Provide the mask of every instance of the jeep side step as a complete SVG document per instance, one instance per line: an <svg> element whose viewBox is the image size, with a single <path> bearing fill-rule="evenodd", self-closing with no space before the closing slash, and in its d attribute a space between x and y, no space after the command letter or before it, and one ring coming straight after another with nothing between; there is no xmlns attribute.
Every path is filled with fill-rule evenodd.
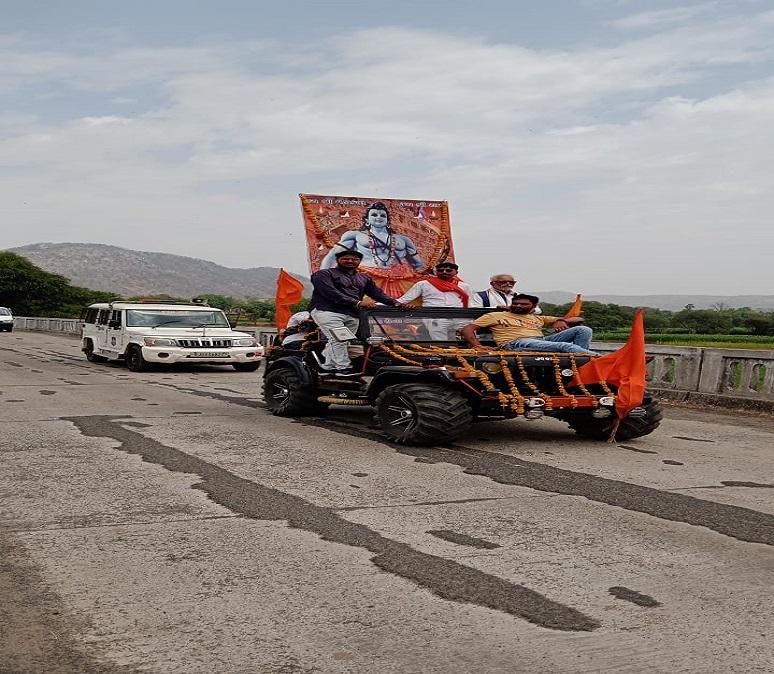
<svg viewBox="0 0 774 674"><path fill-rule="evenodd" d="M322 403L346 405L351 406L367 406L370 404L368 400L333 396L318 396L317 401Z"/></svg>

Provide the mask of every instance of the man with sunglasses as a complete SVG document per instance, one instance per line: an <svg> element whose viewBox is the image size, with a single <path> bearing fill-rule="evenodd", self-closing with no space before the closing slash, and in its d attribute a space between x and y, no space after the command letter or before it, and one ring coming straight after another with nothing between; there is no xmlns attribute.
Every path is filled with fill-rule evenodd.
<svg viewBox="0 0 774 674"><path fill-rule="evenodd" d="M458 278L458 265L452 262L445 261L435 265L435 275L417 282L403 295L397 301L401 303L406 303L421 299L422 307L469 307L471 291L469 286Z"/></svg>
<svg viewBox="0 0 774 674"><path fill-rule="evenodd" d="M449 261L442 261L435 266L435 275L417 282L404 294L396 300L402 304L409 303L420 299L422 307L468 307L470 304L471 288L457 277L458 265ZM427 322L431 338L436 341L456 341L456 329L465 325L467 321L439 318Z"/></svg>

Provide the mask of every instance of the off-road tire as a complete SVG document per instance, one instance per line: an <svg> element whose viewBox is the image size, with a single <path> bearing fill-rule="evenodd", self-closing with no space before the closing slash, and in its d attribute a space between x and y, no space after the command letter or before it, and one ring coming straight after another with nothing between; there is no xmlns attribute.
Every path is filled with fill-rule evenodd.
<svg viewBox="0 0 774 674"><path fill-rule="evenodd" d="M274 416L301 416L319 414L327 410L327 405L317 401L318 393L315 388L304 384L297 372L289 368L280 368L271 371L265 375L263 383L263 396L266 406Z"/></svg>
<svg viewBox="0 0 774 674"><path fill-rule="evenodd" d="M2 328L8 332L12 332L13 330L13 325L11 324Z"/></svg>
<svg viewBox="0 0 774 674"><path fill-rule="evenodd" d="M659 401L646 397L642 405L646 411L645 416L635 418L627 417L621 421L615 433L614 440L619 441L624 441L644 436L650 434L659 426L664 414ZM582 418L576 418L568 421L568 425L579 435L596 440L609 440L615 419L616 418L595 419L589 415Z"/></svg>
<svg viewBox="0 0 774 674"><path fill-rule="evenodd" d="M150 370L152 366L143 357L141 348L136 345L130 345L126 352L125 359L128 369L133 372L145 372Z"/></svg>
<svg viewBox="0 0 774 674"><path fill-rule="evenodd" d="M233 363L232 366L236 371L241 372L255 372L260 366L260 362L256 362L252 363Z"/></svg>
<svg viewBox="0 0 774 674"><path fill-rule="evenodd" d="M89 362L96 363L102 363L107 361L107 358L98 355L94 353L94 348L93 341L89 339L90 340L86 340L86 346L84 347L84 351L86 358Z"/></svg>
<svg viewBox="0 0 774 674"><path fill-rule="evenodd" d="M473 412L469 402L460 392L438 385L418 383L408 383L389 386L380 393L375 404L377 417L385 434L392 440L400 444L419 445L434 445L452 441L464 433L473 422Z"/></svg>

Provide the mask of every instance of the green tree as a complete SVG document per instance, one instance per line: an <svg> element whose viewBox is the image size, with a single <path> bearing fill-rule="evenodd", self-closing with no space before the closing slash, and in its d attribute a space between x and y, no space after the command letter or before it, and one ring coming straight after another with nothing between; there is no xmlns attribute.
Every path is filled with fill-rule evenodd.
<svg viewBox="0 0 774 674"><path fill-rule="evenodd" d="M685 310L678 312L674 315L673 326L687 329L690 333L705 334L727 334L730 330L732 326L732 316L727 311L707 310Z"/></svg>
<svg viewBox="0 0 774 674"><path fill-rule="evenodd" d="M774 312L750 312L744 320L744 327L748 328L752 334L759 335L774 335Z"/></svg>
<svg viewBox="0 0 774 674"><path fill-rule="evenodd" d="M0 305L9 307L16 315L60 317L77 317L83 306L100 301L109 301L117 297L114 293L97 291L70 285L68 279L60 275L44 271L22 256L7 252L0 252Z"/></svg>
<svg viewBox="0 0 774 674"><path fill-rule="evenodd" d="M230 296L226 296L217 294L206 294L199 294L197 297L206 301L208 305L214 307L227 311L241 306L241 303Z"/></svg>
<svg viewBox="0 0 774 674"><path fill-rule="evenodd" d="M25 258L9 252L0 252L0 305L9 307L16 315L48 315L59 310L72 299L71 287L65 277L47 272L39 268Z"/></svg>

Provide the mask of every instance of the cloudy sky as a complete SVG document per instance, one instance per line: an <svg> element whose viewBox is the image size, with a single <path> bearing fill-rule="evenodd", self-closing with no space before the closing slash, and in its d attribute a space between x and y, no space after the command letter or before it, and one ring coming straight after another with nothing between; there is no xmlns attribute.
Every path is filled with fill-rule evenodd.
<svg viewBox="0 0 774 674"><path fill-rule="evenodd" d="M515 272L522 288L593 293L774 293L771 257L774 241L774 1L678 3L628 0L502 0L280 1L224 0L44 1L0 0L0 248L46 241L92 242L199 257L232 267L277 266L307 273L298 192L449 200L457 258L465 279L482 288L491 272Z"/></svg>

